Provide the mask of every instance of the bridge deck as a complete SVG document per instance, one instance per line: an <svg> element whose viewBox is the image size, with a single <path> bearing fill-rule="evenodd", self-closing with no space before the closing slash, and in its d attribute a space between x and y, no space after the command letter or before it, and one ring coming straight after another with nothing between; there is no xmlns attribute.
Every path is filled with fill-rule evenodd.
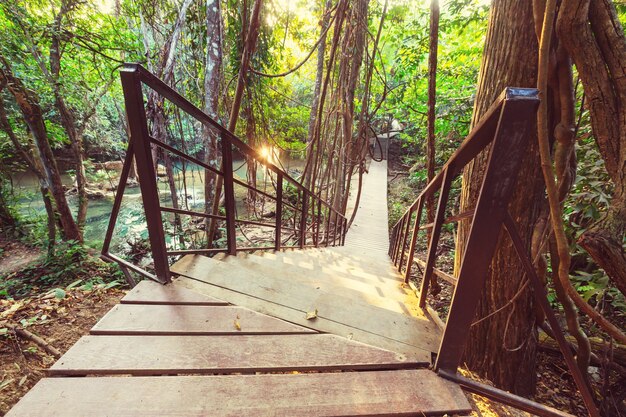
<svg viewBox="0 0 626 417"><path fill-rule="evenodd" d="M389 237L388 222L387 191L387 160L370 162L368 173L364 178L358 210L353 223L346 236L345 246L342 248L343 252L388 260ZM357 194L354 189L352 195Z"/></svg>

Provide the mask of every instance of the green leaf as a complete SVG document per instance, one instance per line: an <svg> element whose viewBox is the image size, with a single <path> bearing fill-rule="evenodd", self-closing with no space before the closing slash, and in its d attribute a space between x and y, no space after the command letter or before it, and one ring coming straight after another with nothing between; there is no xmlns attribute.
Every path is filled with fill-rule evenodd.
<svg viewBox="0 0 626 417"><path fill-rule="evenodd" d="M84 280L80 279L69 284L66 288L66 290L69 290L77 286Z"/></svg>
<svg viewBox="0 0 626 417"><path fill-rule="evenodd" d="M66 291L60 288L56 288L55 290L54 288L54 294L55 298L60 299L64 299L66 296Z"/></svg>

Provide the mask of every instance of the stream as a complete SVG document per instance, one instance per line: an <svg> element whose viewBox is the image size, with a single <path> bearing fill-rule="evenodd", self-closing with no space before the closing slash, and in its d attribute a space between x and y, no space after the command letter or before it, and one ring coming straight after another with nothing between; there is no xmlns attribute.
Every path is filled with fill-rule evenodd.
<svg viewBox="0 0 626 417"><path fill-rule="evenodd" d="M143 212L143 207L139 186L126 188L112 244L113 252L127 236L138 235L145 238L147 234ZM12 175L12 180L19 210L23 217L31 218L45 215L45 209L39 190L39 184L36 176L29 172L19 172ZM106 197L89 200L87 218L84 233L85 245L98 249L101 248L113 205L113 193L108 192ZM204 185L199 171L187 169L184 180L180 166L176 165L174 169L178 193L182 192L184 182L186 187L187 200L184 209L201 210L204 204ZM305 161L282 154L280 159L285 169L291 173L303 170ZM169 186L165 177L159 177L158 184L160 199L163 206L171 206ZM244 159L234 159L233 164L234 175L241 180L246 180L247 165ZM245 209L246 188L237 185L235 192L238 213ZM65 171L62 175L62 181L65 186L72 189L74 182L73 177ZM257 174L258 186L262 189L264 180L268 177L265 170L259 167ZM112 178L106 188L117 186L117 173L111 171L105 178L104 183L108 182L107 178ZM67 195L68 202L74 211L77 206L77 195Z"/></svg>

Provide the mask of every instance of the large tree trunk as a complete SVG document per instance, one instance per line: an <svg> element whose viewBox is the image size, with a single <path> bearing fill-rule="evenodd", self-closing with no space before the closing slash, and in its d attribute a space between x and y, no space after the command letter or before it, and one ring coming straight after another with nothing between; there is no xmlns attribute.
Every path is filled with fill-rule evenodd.
<svg viewBox="0 0 626 417"><path fill-rule="evenodd" d="M516 253L506 235L501 233L496 251L476 314L476 320L480 320L508 303L515 297L513 305L473 326L465 353L465 360L469 367L480 375L492 381L499 387L524 395L531 394L534 390L536 382L536 334L532 295L528 289L517 294L525 280L524 272ZM535 35L531 2L520 2L513 0L495 0L492 5L472 122L474 126L506 86L532 87L536 85L538 47ZM529 140L530 145L520 171L517 187L510 204L510 212L518 227L523 241L530 247L531 236L540 211L543 194L537 145L536 132ZM483 152L464 170L460 212L473 208L479 192L486 163L487 152ZM456 267L458 268L469 231L469 221L462 221L459 225L456 249Z"/></svg>

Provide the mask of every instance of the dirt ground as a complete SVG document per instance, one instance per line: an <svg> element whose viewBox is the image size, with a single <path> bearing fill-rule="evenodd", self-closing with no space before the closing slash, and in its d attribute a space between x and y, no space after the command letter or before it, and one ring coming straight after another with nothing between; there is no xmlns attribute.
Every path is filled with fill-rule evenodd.
<svg viewBox="0 0 626 417"><path fill-rule="evenodd" d="M40 257L42 253L40 249L29 246L17 241L6 239L0 235L0 273L5 275L19 270L27 266L32 263Z"/></svg>
<svg viewBox="0 0 626 417"><path fill-rule="evenodd" d="M16 326L38 336L62 353L68 349L83 335L87 334L90 328L114 305L118 303L125 291L114 288L105 289L101 287L90 290L74 289L66 291L62 299L60 294L52 292L35 297L18 300L0 300L0 416L4 415L39 379L45 376L45 370L56 361L55 357L38 345L15 334L11 327Z"/></svg>

